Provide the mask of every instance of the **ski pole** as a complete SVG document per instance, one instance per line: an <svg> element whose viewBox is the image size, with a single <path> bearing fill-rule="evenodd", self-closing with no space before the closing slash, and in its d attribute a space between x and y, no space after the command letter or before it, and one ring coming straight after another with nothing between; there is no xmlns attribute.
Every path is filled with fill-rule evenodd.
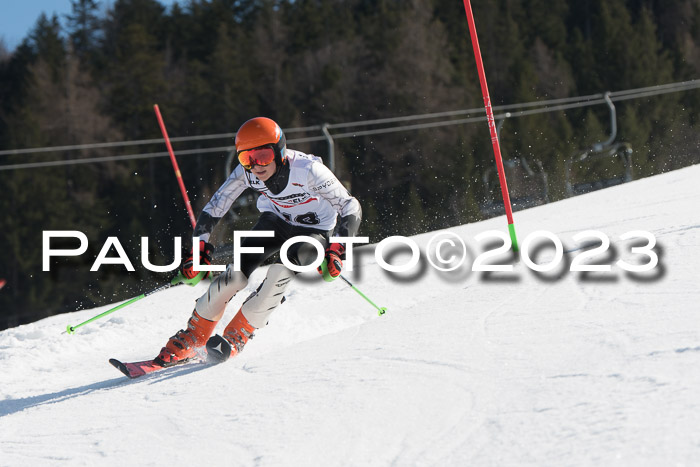
<svg viewBox="0 0 700 467"><path fill-rule="evenodd" d="M146 297L155 293L183 283L182 276L178 274L171 282L144 293L108 310L85 321L74 326L68 325L65 331L69 334L74 334L75 330L80 327L112 313L129 305Z"/></svg>
<svg viewBox="0 0 700 467"><path fill-rule="evenodd" d="M379 307L347 279L342 275L339 275L339 277L368 302L375 308L377 309L378 313L379 316L383 315L388 310L384 307Z"/></svg>

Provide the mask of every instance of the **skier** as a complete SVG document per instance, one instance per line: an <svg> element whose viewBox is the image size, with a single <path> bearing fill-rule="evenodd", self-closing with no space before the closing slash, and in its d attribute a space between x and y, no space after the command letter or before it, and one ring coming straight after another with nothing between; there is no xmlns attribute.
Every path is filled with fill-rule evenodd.
<svg viewBox="0 0 700 467"><path fill-rule="evenodd" d="M279 125L269 118L257 117L245 122L236 134L235 145L240 164L213 196L200 215L193 233L200 238L198 252L200 264L210 264L214 247L208 243L211 232L235 201L248 187L260 193L256 207L262 213L253 230L274 230L274 237L244 237L240 247L263 247L264 253L242 253L239 271L235 271L232 263L210 285L208 291L198 299L185 329L177 332L162 349L155 361L162 366L169 366L191 358L196 354L196 348L206 344L219 320L223 317L226 306L235 294L246 286L250 275L267 259L278 251L286 240L301 235L313 237L325 247L326 278L331 280L340 274L345 247L340 243L330 243L329 239L335 230L335 235L344 237L356 235L361 221L361 206L318 157L286 148L286 139ZM264 281L248 298L224 330L223 337L230 347L230 357L240 352L256 330L266 326L270 315L283 301L285 290L296 274L278 261L270 266ZM310 264L316 258L317 249L309 243L299 241L288 249L287 257L292 264L301 266ZM209 272L193 270L193 257L189 256L182 264L180 272L188 284L192 285L209 276Z"/></svg>

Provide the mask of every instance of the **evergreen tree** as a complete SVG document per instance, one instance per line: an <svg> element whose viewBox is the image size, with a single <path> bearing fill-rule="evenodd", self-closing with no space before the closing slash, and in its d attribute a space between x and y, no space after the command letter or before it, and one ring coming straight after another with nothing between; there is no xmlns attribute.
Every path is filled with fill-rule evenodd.
<svg viewBox="0 0 700 467"><path fill-rule="evenodd" d="M99 16L99 5L96 0L71 0L72 13L67 16L67 21L70 39L74 53L82 60L87 61L95 53L98 47L101 31L101 26Z"/></svg>
<svg viewBox="0 0 700 467"><path fill-rule="evenodd" d="M61 36L61 28L56 14L49 18L42 13L39 18L35 27L31 34L32 43L36 54L42 57L48 66L52 75L52 80L57 80L65 63L65 46L63 38Z"/></svg>
<svg viewBox="0 0 700 467"><path fill-rule="evenodd" d="M162 74L164 66L163 56L157 53L158 43L148 27L138 22L130 23L125 20L117 33L116 46L113 57L106 71L110 84L109 97L109 106L116 121L121 123L126 133L138 137L153 135L153 115L152 104L157 101L166 84Z"/></svg>

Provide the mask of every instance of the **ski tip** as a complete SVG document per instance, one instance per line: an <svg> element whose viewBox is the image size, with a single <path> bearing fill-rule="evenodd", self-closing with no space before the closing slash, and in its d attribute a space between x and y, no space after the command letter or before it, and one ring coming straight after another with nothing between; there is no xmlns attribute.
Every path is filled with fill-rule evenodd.
<svg viewBox="0 0 700 467"><path fill-rule="evenodd" d="M112 358L110 360L109 358L109 363L119 370L126 376L133 379L133 377L129 371L125 364L116 359Z"/></svg>
<svg viewBox="0 0 700 467"><path fill-rule="evenodd" d="M119 360L112 358L110 360L109 358L109 363L118 368L122 365L123 365Z"/></svg>

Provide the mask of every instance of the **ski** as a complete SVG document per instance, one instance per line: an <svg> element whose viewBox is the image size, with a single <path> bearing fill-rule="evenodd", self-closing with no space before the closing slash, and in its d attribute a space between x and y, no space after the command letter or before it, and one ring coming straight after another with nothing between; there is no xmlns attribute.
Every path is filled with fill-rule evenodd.
<svg viewBox="0 0 700 467"><path fill-rule="evenodd" d="M221 363L227 360L231 354L231 346L224 338L219 335L214 335L208 341L206 345L207 352L206 357L198 355L186 360L179 361L175 363L164 366L153 360L148 360L137 362L122 362L113 358L108 362L129 378L133 379L162 370L188 363L199 363L216 364Z"/></svg>
<svg viewBox="0 0 700 467"><path fill-rule="evenodd" d="M154 360L149 360L137 362L122 362L113 358L109 360L110 364L122 372L126 376L131 379L133 379L152 373L169 368L192 362L202 362L201 358L195 357L194 358L181 361L170 365L164 366L161 365Z"/></svg>

